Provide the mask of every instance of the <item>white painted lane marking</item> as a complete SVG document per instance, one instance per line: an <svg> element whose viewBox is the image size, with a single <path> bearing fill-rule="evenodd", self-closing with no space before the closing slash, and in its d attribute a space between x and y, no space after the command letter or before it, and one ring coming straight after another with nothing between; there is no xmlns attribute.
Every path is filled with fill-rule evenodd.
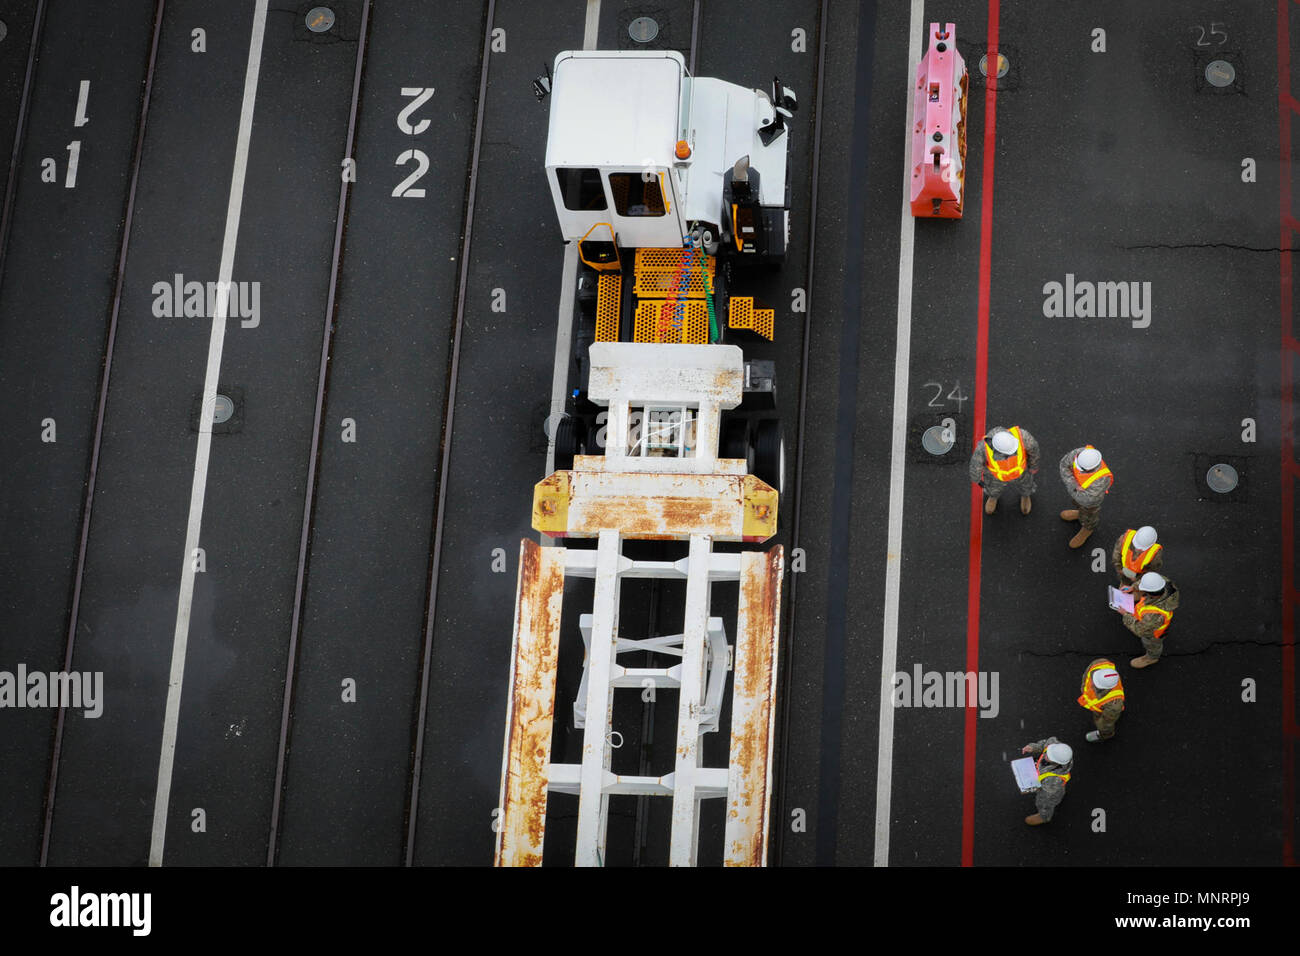
<svg viewBox="0 0 1300 956"><path fill-rule="evenodd" d="M565 411L567 381L570 359L578 257L577 242L571 242L566 245L562 270L562 287L558 315L550 410L546 423L549 433L548 449L545 476L550 475L554 471L555 457L555 435L558 424ZM549 536L543 536L542 540L545 545L549 540Z"/></svg>
<svg viewBox="0 0 1300 956"><path fill-rule="evenodd" d="M571 348L573 316L578 257L576 243L571 242L566 245L562 273L562 288L558 316L550 410L544 426L548 429L548 446L544 478L554 472L555 450L555 431L565 410L567 381ZM596 49L598 26L601 0L587 0L583 47L584 51ZM546 535L539 535L542 545L551 544L553 539Z"/></svg>
<svg viewBox="0 0 1300 956"><path fill-rule="evenodd" d="M596 50L598 27L601 0L587 0L587 4L583 50Z"/></svg>
<svg viewBox="0 0 1300 956"><path fill-rule="evenodd" d="M907 83L903 84L907 94L905 137L905 158L901 204L897 329L886 566L886 578L883 623L874 861L875 866L887 866L889 857L894 731L894 709L892 705L893 675L896 671L899 603L901 574L907 399L909 384L914 228L909 202L910 190L912 88L921 58L920 35L924 27L924 0L912 0L911 8Z"/></svg>
<svg viewBox="0 0 1300 956"><path fill-rule="evenodd" d="M217 293L212 323L186 537L155 802L149 866L158 866L162 864L190 619L193 597L195 570L193 556L199 545L201 519L205 495L217 385L223 346L236 241L240 220L253 112L257 88L268 0L257 0L253 23L220 264Z"/></svg>

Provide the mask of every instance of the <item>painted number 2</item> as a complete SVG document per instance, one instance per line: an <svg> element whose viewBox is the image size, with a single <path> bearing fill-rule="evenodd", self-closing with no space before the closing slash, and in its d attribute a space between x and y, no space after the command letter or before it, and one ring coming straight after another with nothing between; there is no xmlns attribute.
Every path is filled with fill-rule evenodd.
<svg viewBox="0 0 1300 956"><path fill-rule="evenodd" d="M401 91L401 97L411 100L398 112L397 125L402 133L413 136L427 132L432 122L426 117L412 123L412 114L429 101L435 92L434 88L404 87ZM391 195L396 198L425 198L425 188L413 186L428 172L430 164L428 156L423 150L411 148L400 153L395 162L396 166L405 166L414 161L416 169L394 188Z"/></svg>
<svg viewBox="0 0 1300 956"><path fill-rule="evenodd" d="M946 407L946 403L940 399L943 395L943 384L938 382L926 382L923 387L928 388L934 388L935 392L928 403L928 407L937 408ZM945 398L957 402L959 415L962 410L962 404L970 398L962 392L960 383L955 383L952 389Z"/></svg>
<svg viewBox="0 0 1300 956"><path fill-rule="evenodd" d="M422 150L414 149L408 149L400 154L394 165L402 166L406 165L413 159L416 163L416 169L393 189L392 196L406 198L425 198L425 188L412 188L414 183L424 176L428 169L430 164L428 157Z"/></svg>

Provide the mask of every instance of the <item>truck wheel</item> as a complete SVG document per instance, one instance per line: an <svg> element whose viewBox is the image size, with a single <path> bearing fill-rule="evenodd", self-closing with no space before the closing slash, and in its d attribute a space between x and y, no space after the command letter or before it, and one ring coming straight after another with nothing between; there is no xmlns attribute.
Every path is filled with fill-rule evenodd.
<svg viewBox="0 0 1300 956"><path fill-rule="evenodd" d="M758 423L754 436L754 461L753 474L779 492L783 492L784 472L784 449L779 420L775 419L765 419Z"/></svg>
<svg viewBox="0 0 1300 956"><path fill-rule="evenodd" d="M749 460L749 446L748 423L744 418L733 418L723 422L718 458Z"/></svg>
<svg viewBox="0 0 1300 956"><path fill-rule="evenodd" d="M586 437L585 424L579 419L567 415L559 423L556 429L554 467L556 471L572 470L575 455L583 453Z"/></svg>

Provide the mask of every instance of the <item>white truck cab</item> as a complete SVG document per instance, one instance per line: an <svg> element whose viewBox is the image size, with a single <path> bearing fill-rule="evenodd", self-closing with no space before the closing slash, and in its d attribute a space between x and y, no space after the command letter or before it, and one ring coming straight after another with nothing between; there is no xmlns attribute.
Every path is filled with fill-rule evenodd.
<svg viewBox="0 0 1300 956"><path fill-rule="evenodd" d="M558 54L554 64L545 168L564 240L580 241L599 226L608 226L622 248L679 248L692 230L708 244L773 259L783 256L788 236L786 119L795 107L795 95L774 82L773 95L716 79L690 77L680 52L665 51L571 51Z"/></svg>

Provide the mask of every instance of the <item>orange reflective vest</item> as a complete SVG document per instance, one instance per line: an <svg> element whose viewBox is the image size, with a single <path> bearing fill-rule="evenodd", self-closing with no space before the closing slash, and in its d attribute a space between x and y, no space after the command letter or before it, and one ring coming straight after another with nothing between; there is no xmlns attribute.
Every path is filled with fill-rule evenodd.
<svg viewBox="0 0 1300 956"><path fill-rule="evenodd" d="M1158 614L1163 618L1163 622L1154 633L1154 638L1161 638L1166 631L1173 617L1173 612L1146 603L1147 598L1142 597L1135 606L1134 617L1140 621L1144 614L1151 613Z"/></svg>
<svg viewBox="0 0 1300 956"><path fill-rule="evenodd" d="M1078 704L1088 710L1099 713L1106 704L1117 699L1122 702L1124 698L1122 682L1118 682L1114 688L1099 697L1092 679L1095 672L1104 669L1110 669L1117 670L1112 662L1105 660L1088 669L1084 676L1081 695L1077 700Z"/></svg>
<svg viewBox="0 0 1300 956"><path fill-rule="evenodd" d="M986 460L987 467L997 481L1005 482L1017 479L1024 473L1027 467L1027 458L1019 427L1015 426L1007 430L1017 439L1018 447L1015 456L1001 461L995 459L994 450L989 442L985 440Z"/></svg>
<svg viewBox="0 0 1300 956"><path fill-rule="evenodd" d="M1071 467L1076 481L1081 489L1085 489L1103 476L1111 476L1111 488L1115 482L1113 474L1103 460L1096 469L1091 472L1083 472L1077 467L1077 458ZM1110 487L1107 487L1105 494L1109 494ZM1090 444L1084 448L1094 448Z"/></svg>
<svg viewBox="0 0 1300 956"><path fill-rule="evenodd" d="M1155 557L1163 547L1157 543L1143 551L1135 554L1132 549L1132 542L1137 530L1130 529L1126 534L1121 549L1121 559L1124 567L1136 575L1143 570Z"/></svg>
<svg viewBox="0 0 1300 956"><path fill-rule="evenodd" d="M1040 785L1046 777L1056 776L1062 779L1063 784L1068 782L1071 775L1067 773L1057 773L1049 771L1042 771L1041 766L1046 757L1046 749L1038 759L1035 764L1036 769L1039 770L1038 777Z"/></svg>

